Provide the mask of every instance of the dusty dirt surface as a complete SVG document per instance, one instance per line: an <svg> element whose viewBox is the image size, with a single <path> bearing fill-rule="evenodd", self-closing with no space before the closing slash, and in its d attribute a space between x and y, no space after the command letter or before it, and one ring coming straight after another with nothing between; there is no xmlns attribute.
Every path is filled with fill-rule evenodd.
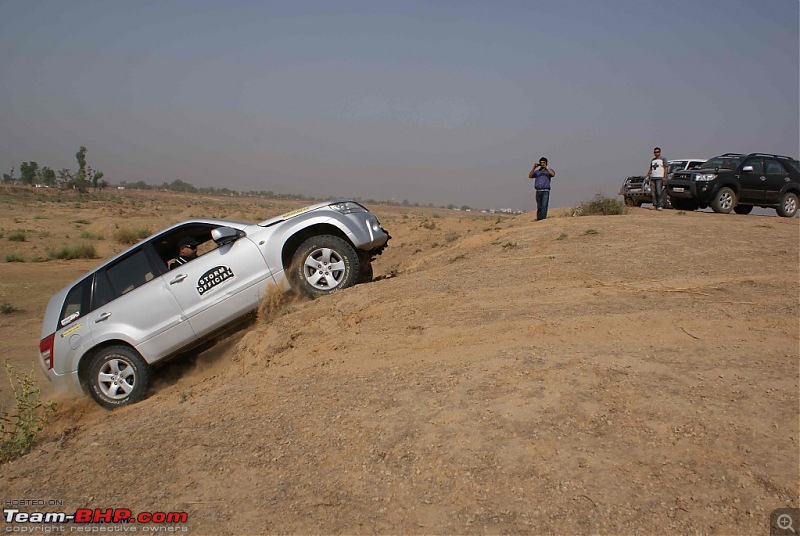
<svg viewBox="0 0 800 536"><path fill-rule="evenodd" d="M67 513L79 508L129 508L135 512L188 512L188 522L177 527L192 534L225 535L275 533L322 534L678 533L767 534L772 509L799 506L800 466L800 220L636 209L623 216L566 217L567 210L539 223L530 214L512 218L440 210L372 206L394 238L375 266L376 280L315 301L267 298L259 322L191 362L163 369L149 398L134 406L106 413L87 399L59 399L59 413L31 454L0 467L2 500L57 499ZM20 300L23 311L0 317L0 350L19 366L36 354L41 313L49 295L98 261L1 263L2 300ZM100 199L64 209L61 219L83 219L96 227L115 225ZM27 212L1 216L4 230L47 223L34 215L55 212L52 201L31 199ZM171 203L167 194L132 195L131 216L152 209L151 222L171 223L155 205ZM242 207L228 211L222 197L195 200L218 208L216 215L255 220L259 207L237 198ZM102 256L117 247L107 236ZM282 211L276 207L264 207L263 218ZM21 250L39 243L11 244Z"/></svg>

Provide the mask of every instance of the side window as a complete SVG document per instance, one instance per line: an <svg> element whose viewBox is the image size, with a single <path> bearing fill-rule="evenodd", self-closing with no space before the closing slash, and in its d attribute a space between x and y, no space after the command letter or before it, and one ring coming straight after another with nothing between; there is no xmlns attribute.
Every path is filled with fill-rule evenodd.
<svg viewBox="0 0 800 536"><path fill-rule="evenodd" d="M59 330L70 324L88 312L88 291L91 278L88 278L79 283L68 292L63 305L57 328Z"/></svg>
<svg viewBox="0 0 800 536"><path fill-rule="evenodd" d="M783 174L785 173L783 168L779 162L774 160L766 160L766 174Z"/></svg>
<svg viewBox="0 0 800 536"><path fill-rule="evenodd" d="M94 290L92 296L91 310L94 310L114 300L116 297L106 275L105 271L101 271L96 274L94 286Z"/></svg>
<svg viewBox="0 0 800 536"><path fill-rule="evenodd" d="M763 174L764 170L763 163L761 159L752 159L745 161L744 166L752 166L753 168L752 173Z"/></svg>
<svg viewBox="0 0 800 536"><path fill-rule="evenodd" d="M699 168L703 163L704 162L698 161L690 161L688 165L687 169L691 170Z"/></svg>
<svg viewBox="0 0 800 536"><path fill-rule="evenodd" d="M144 250L140 250L111 267L107 268L106 273L114 296L120 296L137 288L152 280L155 276Z"/></svg>

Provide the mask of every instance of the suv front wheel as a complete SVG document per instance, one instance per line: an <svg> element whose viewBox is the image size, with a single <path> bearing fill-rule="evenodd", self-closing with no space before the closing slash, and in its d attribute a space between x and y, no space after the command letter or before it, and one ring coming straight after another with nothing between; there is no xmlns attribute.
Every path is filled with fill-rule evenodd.
<svg viewBox="0 0 800 536"><path fill-rule="evenodd" d="M88 378L88 386L91 396L103 407L110 409L138 402L144 397L149 383L150 367L135 350L126 346L112 346L102 350L93 358L89 367Z"/></svg>
<svg viewBox="0 0 800 536"><path fill-rule="evenodd" d="M786 192L781 198L779 205L776 210L779 216L784 217L793 217L796 213L798 209L798 195L792 192Z"/></svg>
<svg viewBox="0 0 800 536"><path fill-rule="evenodd" d="M711 206L714 212L729 214L736 204L736 195L732 188L724 187L718 191L713 200Z"/></svg>
<svg viewBox="0 0 800 536"><path fill-rule="evenodd" d="M360 272L358 255L350 244L341 238L330 235L322 235L312 237L303 242L294 254L292 262L292 278L303 292L313 298L330 294L335 291L355 285L359 277Z"/></svg>

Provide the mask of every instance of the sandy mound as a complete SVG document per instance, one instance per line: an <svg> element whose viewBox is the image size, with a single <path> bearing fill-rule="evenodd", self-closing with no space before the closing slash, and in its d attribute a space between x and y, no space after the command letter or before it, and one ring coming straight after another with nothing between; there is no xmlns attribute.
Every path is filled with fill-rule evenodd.
<svg viewBox="0 0 800 536"><path fill-rule="evenodd" d="M423 212L380 214L395 238L376 266L377 280L313 302L269 299L259 322L211 356L200 356L192 368L136 406L86 417L27 456L0 469L5 498L64 498L68 507L126 507L138 511L188 511L191 534L298 533L565 533L764 532L772 509L798 504L798 317L798 220L638 211L619 217L556 218L536 223L528 215L512 219L436 217Z"/></svg>

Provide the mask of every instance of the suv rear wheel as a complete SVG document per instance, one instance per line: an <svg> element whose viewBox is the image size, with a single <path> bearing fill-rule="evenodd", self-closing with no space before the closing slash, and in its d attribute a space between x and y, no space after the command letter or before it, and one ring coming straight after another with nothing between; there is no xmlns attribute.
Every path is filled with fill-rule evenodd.
<svg viewBox="0 0 800 536"><path fill-rule="evenodd" d="M784 217L793 217L796 213L798 209L798 195L792 192L786 192L781 198L779 205L776 210L779 216Z"/></svg>
<svg viewBox="0 0 800 536"><path fill-rule="evenodd" d="M88 386L91 396L96 400L98 404L108 409L112 409L140 401L144 396L149 385L150 367L135 350L126 346L112 346L102 350L93 358L88 370Z"/></svg>
<svg viewBox="0 0 800 536"><path fill-rule="evenodd" d="M292 261L292 279L304 293L313 298L330 294L334 291L352 286L357 282L360 272L358 255L350 244L341 238L330 235L318 235L310 238L303 242L294 254Z"/></svg>
<svg viewBox="0 0 800 536"><path fill-rule="evenodd" d="M713 200L711 206L714 212L729 214L736 204L736 194L731 188L723 187L718 191Z"/></svg>

